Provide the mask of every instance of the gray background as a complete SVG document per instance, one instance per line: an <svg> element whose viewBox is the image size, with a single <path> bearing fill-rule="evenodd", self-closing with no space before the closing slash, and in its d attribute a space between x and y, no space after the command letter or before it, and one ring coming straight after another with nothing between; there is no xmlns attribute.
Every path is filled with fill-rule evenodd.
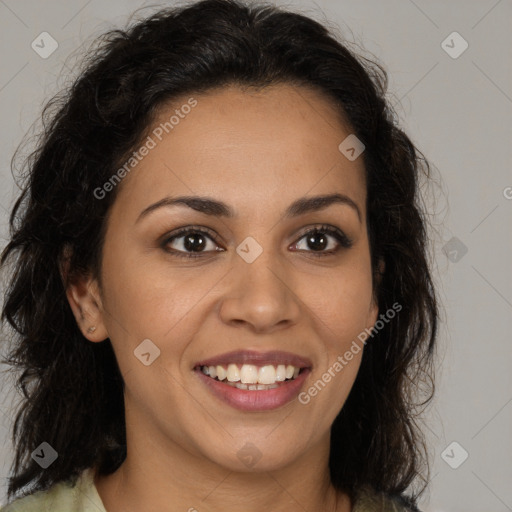
<svg viewBox="0 0 512 512"><path fill-rule="evenodd" d="M511 215L512 207L511 141L512 85L512 3L508 0L455 1L397 0L324 0L314 1L278 2L323 21L376 56L385 66L390 75L390 97L405 130L438 171L440 184L435 203L428 199L436 229L431 235L434 271L444 309L440 334L436 399L425 415L432 460L431 488L420 504L423 512L512 512L512 352L510 342L512 315ZM0 243L5 246L7 212L12 207L16 189L10 171L10 158L25 133L38 118L43 101L67 83L79 48L108 28L123 26L129 14L145 4L135 1L28 1L0 0L0 37L1 51L0 84L1 131L0 164ZM0 503L5 502L5 487L12 456L10 442L12 383L4 376L1 382L0 421ZM50 33L60 46L51 56L43 60L30 45L43 30ZM440 45L455 30L470 44L466 51L454 60ZM461 465L463 450L470 455ZM468 249L461 258L461 243ZM460 49L458 41L448 44Z"/></svg>

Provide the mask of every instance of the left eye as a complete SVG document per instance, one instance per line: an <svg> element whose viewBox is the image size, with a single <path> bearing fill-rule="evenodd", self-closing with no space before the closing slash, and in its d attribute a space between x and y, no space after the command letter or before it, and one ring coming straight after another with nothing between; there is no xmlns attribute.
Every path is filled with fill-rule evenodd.
<svg viewBox="0 0 512 512"><path fill-rule="evenodd" d="M214 234L202 228L185 228L168 237L163 241L162 245L165 250L174 256L188 258L194 258L201 257L204 253L213 252L221 252L225 251L216 244ZM300 237L298 242L294 243L291 247L296 250L310 252L316 256L328 256L338 252L340 247L350 248L353 242L339 229L329 226L321 226L308 230ZM313 250L305 249L301 247L304 243ZM212 250L208 250L208 244L210 241ZM173 243L175 247L168 249Z"/></svg>
<svg viewBox="0 0 512 512"><path fill-rule="evenodd" d="M354 242L346 236L343 232L336 228L328 226L322 226L307 231L293 247L296 249L305 250L299 246L302 244L301 240L305 240L305 244L314 250L310 251L306 250L306 252L311 252L316 256L327 256L338 252L341 247L350 248ZM329 239L333 239L336 241L329 246Z"/></svg>

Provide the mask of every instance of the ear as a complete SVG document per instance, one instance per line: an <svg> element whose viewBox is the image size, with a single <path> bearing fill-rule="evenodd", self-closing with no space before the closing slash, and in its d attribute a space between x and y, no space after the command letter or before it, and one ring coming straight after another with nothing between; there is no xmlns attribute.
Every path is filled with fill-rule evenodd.
<svg viewBox="0 0 512 512"><path fill-rule="evenodd" d="M69 273L70 251L66 248L63 253L60 263L60 270L67 298L76 320L77 324L85 338L92 342L100 342L105 340L109 336L104 321L104 313L99 286L97 280L88 275L84 275L71 277Z"/></svg>

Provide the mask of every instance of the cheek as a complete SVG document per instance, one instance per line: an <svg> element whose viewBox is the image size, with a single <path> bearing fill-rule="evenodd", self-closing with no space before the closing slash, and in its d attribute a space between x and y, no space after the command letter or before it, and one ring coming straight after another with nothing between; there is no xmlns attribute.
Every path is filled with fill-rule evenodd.
<svg viewBox="0 0 512 512"><path fill-rule="evenodd" d="M122 373L125 374L133 370L140 372L145 370L133 354L145 339L150 339L160 352L155 367L162 365L170 371L176 370L189 343L204 324L204 309L209 307L208 291L213 289L221 276L216 272L206 272L200 268L188 268L165 265L159 259L156 263L136 257L130 257L125 251L123 259L111 249L104 261L104 305L106 312L105 321Z"/></svg>
<svg viewBox="0 0 512 512"><path fill-rule="evenodd" d="M162 257L152 258L133 252L128 248L113 242L106 250L103 265L104 281L104 291L106 307L112 315L125 329L140 336L149 337L150 334L158 338L162 337L200 301L206 287L211 287L208 273L179 267L170 263L166 265Z"/></svg>
<svg viewBox="0 0 512 512"><path fill-rule="evenodd" d="M342 266L323 276L315 276L314 282L304 283L304 288L301 294L305 303L313 314L312 318L318 320L319 327L325 334L325 339L330 341L336 347L349 343L362 331L371 325L372 285L369 263L365 264L365 257L352 265Z"/></svg>

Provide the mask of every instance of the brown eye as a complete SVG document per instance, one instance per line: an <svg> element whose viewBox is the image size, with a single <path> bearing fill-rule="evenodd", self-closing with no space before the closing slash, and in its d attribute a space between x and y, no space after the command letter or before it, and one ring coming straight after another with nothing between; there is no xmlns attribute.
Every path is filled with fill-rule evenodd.
<svg viewBox="0 0 512 512"><path fill-rule="evenodd" d="M162 247L167 251L178 257L193 258L202 256L203 253L216 252L221 250L216 243L211 233L203 229L189 227L180 230L174 234L172 233L163 240Z"/></svg>
<svg viewBox="0 0 512 512"><path fill-rule="evenodd" d="M349 248L353 246L353 241L346 236L341 230L330 226L320 226L312 229L303 234L300 240L292 247L301 251L311 252L316 256L332 255L338 252L340 247ZM304 239L304 243L300 241Z"/></svg>

